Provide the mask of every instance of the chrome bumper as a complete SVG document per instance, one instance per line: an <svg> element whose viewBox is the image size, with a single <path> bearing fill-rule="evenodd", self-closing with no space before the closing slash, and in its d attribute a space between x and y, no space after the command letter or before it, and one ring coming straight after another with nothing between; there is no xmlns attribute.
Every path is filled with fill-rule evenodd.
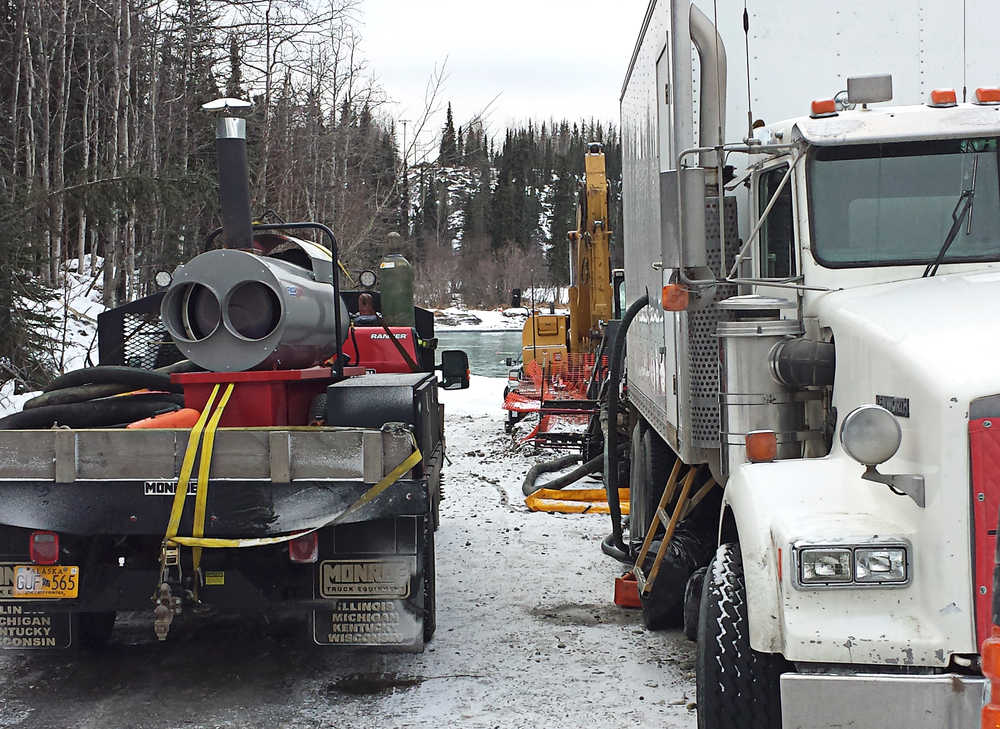
<svg viewBox="0 0 1000 729"><path fill-rule="evenodd" d="M947 674L922 676L873 674L827 675L788 673L781 676L782 729L922 729L979 729L981 710L987 696L988 684L984 678Z"/></svg>

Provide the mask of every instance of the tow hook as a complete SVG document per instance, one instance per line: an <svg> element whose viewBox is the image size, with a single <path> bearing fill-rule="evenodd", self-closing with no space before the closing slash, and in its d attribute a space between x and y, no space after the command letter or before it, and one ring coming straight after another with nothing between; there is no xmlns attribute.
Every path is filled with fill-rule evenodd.
<svg viewBox="0 0 1000 729"><path fill-rule="evenodd" d="M182 613L182 601L180 597L173 596L170 585L165 582L160 584L158 597L155 602L154 615L154 631L159 641L165 641L169 632L173 617Z"/></svg>

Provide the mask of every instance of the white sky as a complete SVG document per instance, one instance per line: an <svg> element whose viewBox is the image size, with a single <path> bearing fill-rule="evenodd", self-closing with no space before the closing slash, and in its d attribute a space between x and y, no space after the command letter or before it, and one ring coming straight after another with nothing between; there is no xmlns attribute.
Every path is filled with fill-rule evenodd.
<svg viewBox="0 0 1000 729"><path fill-rule="evenodd" d="M419 119L424 108L425 88L435 69L447 60L445 81L439 97L442 116L428 124L428 132L436 135L443 121L443 110L451 100L457 127L484 110L488 132L498 134L509 124L529 119L593 118L618 123L618 97L649 0L379 0L363 0L361 14L362 51L372 71L394 103L387 110L394 119ZM414 127L409 125L411 141Z"/></svg>

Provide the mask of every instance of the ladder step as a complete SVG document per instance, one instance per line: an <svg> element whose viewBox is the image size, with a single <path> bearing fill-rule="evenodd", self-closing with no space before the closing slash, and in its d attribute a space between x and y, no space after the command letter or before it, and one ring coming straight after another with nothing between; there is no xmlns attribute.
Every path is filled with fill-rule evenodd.
<svg viewBox="0 0 1000 729"><path fill-rule="evenodd" d="M633 573L635 577L637 585L638 592L642 594L644 590L646 582L646 578L640 566L635 566L633 569Z"/></svg>
<svg viewBox="0 0 1000 729"><path fill-rule="evenodd" d="M668 524L671 518L662 507L657 509L656 514L659 520L661 525L665 528Z"/></svg>

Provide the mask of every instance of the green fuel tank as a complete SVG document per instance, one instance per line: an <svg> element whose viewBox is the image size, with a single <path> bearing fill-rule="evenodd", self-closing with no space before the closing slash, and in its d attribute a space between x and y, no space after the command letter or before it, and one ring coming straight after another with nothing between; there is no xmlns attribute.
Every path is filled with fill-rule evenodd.
<svg viewBox="0 0 1000 729"><path fill-rule="evenodd" d="M380 270L381 307L383 317L388 325L394 326L415 327L414 306L414 271L409 261L400 254L389 254L382 258L379 266Z"/></svg>

